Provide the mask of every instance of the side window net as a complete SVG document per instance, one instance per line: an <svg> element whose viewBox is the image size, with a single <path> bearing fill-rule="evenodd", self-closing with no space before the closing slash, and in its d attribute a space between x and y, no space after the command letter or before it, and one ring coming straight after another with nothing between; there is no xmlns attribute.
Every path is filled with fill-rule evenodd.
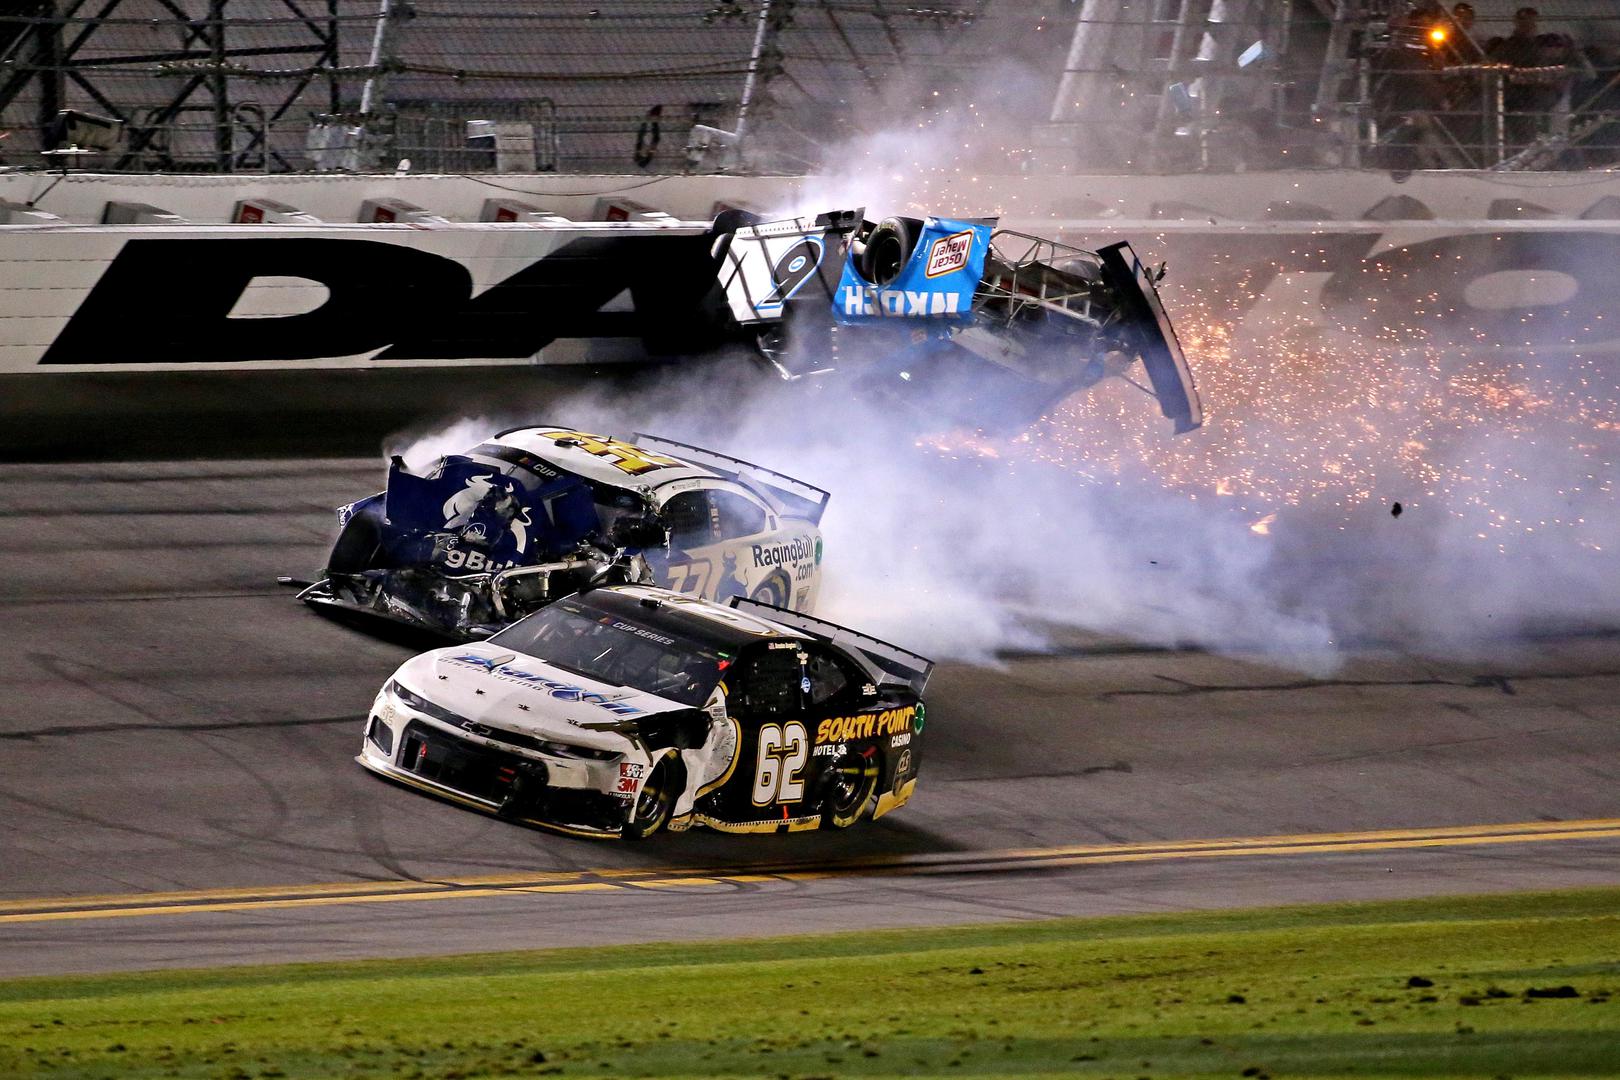
<svg viewBox="0 0 1620 1080"><path fill-rule="evenodd" d="M765 531L767 519L765 510L742 495L728 491L714 491L711 495L717 514L720 539L733 539L757 535Z"/></svg>
<svg viewBox="0 0 1620 1080"><path fill-rule="evenodd" d="M851 682L849 675L838 661L826 653L814 652L807 665L807 674L810 680L810 705L814 707L823 705L840 697L850 688Z"/></svg>
<svg viewBox="0 0 1620 1080"><path fill-rule="evenodd" d="M707 492L699 490L680 493L672 497L663 505L662 516L669 533L672 545L680 550L707 546L715 541L714 515Z"/></svg>
<svg viewBox="0 0 1620 1080"><path fill-rule="evenodd" d="M796 650L776 650L759 655L745 665L736 680L733 692L743 711L758 714L780 714L797 712L799 708L799 681L801 677Z"/></svg>

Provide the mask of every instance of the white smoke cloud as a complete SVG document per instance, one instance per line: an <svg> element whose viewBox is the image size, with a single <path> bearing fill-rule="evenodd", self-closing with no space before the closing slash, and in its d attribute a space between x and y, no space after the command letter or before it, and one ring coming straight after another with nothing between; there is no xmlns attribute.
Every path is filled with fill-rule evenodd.
<svg viewBox="0 0 1620 1080"><path fill-rule="evenodd" d="M1284 611L1265 587L1269 548L1249 540L1247 525L1161 488L1107 489L1041 463L951 458L901 426L892 407L847 393L837 381L820 390L720 369L698 378L671 374L632 396L582 393L546 402L528 414L620 436L644 430L739 456L823 487L833 494L821 528L827 541L820 615L943 659L986 661L1005 648L1038 649L1050 641L1053 626L1078 627L1162 644L1262 651L1302 668L1320 670L1334 662L1328 624ZM445 451L467 449L500 428L524 422L524 409L509 415L467 420L398 443L408 463L425 465Z"/></svg>
<svg viewBox="0 0 1620 1080"><path fill-rule="evenodd" d="M1553 403L1509 415L1458 408L1449 396L1473 391L1444 350L1420 357L1356 352L1326 333L1300 345L1256 340L1193 352L1211 420L1204 430L1173 438L1150 402L1118 380L1106 382L1022 439L984 440L915 423L930 407L922 400L908 415L852 390L846 370L823 385L772 382L743 357L666 372L637 393L572 393L404 441L413 467L507 427L542 419L615 434L651 431L756 461L829 490L821 615L944 659L991 660L999 650L1043 648L1065 626L1156 644L1258 653L1308 672L1328 672L1348 650L1379 642L1426 654L1467 654L1520 633L1620 621L1620 579L1612 548L1619 540L1614 369L1542 370L1539 388ZM1017 70L1000 74L1001 97L951 100L898 128L862 133L830 156L831 168L802 185L801 213L865 205L868 218L910 213L995 214L995 190L962 183L966 170L1008 165L1022 140L1003 119L1037 113L1043 87ZM1479 378L1522 385L1524 372L1482 360ZM1172 281L1170 314L1186 328L1193 315ZM1248 483L1230 498L1221 483L1230 476ZM984 404L985 421L1001 421L996 404ZM1336 483L1356 490L1351 499L1331 495Z"/></svg>
<svg viewBox="0 0 1620 1080"><path fill-rule="evenodd" d="M385 456L401 455L410 471L420 474L426 472L433 464L446 455L464 452L512 424L502 424L488 417L473 417L459 419L427 432L403 432L391 439L384 447Z"/></svg>

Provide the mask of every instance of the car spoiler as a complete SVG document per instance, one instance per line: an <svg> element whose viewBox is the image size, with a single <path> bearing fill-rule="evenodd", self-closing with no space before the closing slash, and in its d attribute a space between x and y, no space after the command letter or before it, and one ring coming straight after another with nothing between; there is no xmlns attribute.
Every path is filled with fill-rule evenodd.
<svg viewBox="0 0 1620 1080"><path fill-rule="evenodd" d="M934 667L933 661L892 644L806 614L737 595L731 599L730 606L807 633L816 638L858 651L884 676L909 685L918 696L922 695Z"/></svg>
<svg viewBox="0 0 1620 1080"><path fill-rule="evenodd" d="M1158 293L1155 275L1142 265L1128 243L1122 241L1097 250L1102 276L1118 299L1120 313L1133 328L1145 370L1163 415L1172 421L1177 434L1195 429L1203 424L1203 410L1189 366Z"/></svg>
<svg viewBox="0 0 1620 1080"><path fill-rule="evenodd" d="M776 510L819 524L830 496L827 491L777 472L737 458L674 440L637 432L632 440L636 445L653 450L665 450L684 460L760 489L777 504Z"/></svg>

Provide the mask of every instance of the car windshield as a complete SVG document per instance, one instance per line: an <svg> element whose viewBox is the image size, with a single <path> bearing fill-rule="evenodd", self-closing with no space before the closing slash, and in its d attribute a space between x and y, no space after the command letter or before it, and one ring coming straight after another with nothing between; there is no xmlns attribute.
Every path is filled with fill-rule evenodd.
<svg viewBox="0 0 1620 1080"><path fill-rule="evenodd" d="M703 706L719 681L724 657L709 647L668 631L586 607L574 599L564 599L522 620L491 638L491 644L538 657L573 673L610 684L629 687L695 707Z"/></svg>

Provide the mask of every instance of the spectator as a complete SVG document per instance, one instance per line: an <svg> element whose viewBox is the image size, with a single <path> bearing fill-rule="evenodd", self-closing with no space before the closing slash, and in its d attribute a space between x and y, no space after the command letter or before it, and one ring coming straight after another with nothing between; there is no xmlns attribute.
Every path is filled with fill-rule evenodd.
<svg viewBox="0 0 1620 1080"><path fill-rule="evenodd" d="M1439 70L1429 35L1432 29L1450 17L1436 0L1427 0L1408 11L1390 16L1391 41L1374 60L1373 110L1379 126L1378 154L1383 166L1399 172L1419 168L1461 168L1470 164L1456 149L1454 137L1444 129L1436 115L1446 110L1448 89Z"/></svg>
<svg viewBox="0 0 1620 1080"><path fill-rule="evenodd" d="M1543 73L1510 74L1506 75L1503 97L1507 151L1511 156L1535 141L1544 130L1547 117L1561 96L1561 85ZM1486 48L1490 60L1519 69L1534 69L1544 66L1545 41L1539 31L1539 13L1536 8L1525 6L1515 11L1513 32L1510 36L1493 38Z"/></svg>
<svg viewBox="0 0 1620 1080"><path fill-rule="evenodd" d="M1486 117L1494 112L1494 104L1488 91L1488 79L1474 66L1486 62L1485 51L1472 35L1475 19L1475 8L1466 0L1462 0L1453 6L1449 13L1441 12L1433 27L1430 43L1438 65L1450 71L1444 80L1448 114L1443 121L1444 125L1469 156L1474 167L1483 167L1491 163L1487 148L1490 127Z"/></svg>
<svg viewBox="0 0 1620 1080"><path fill-rule="evenodd" d="M1447 36L1440 48L1445 66L1465 65L1479 63L1485 59L1485 51L1472 35L1475 22L1475 8L1464 0L1454 5L1446 22L1441 25Z"/></svg>

